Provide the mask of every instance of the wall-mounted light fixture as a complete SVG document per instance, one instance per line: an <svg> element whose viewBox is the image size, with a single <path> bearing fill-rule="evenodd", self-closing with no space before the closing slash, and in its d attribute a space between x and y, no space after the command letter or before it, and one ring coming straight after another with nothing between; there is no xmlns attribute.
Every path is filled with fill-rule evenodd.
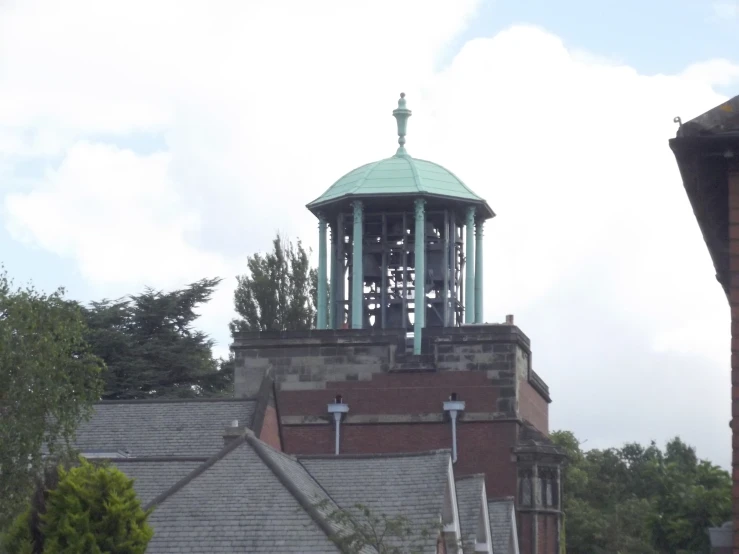
<svg viewBox="0 0 739 554"><path fill-rule="evenodd" d="M333 414L335 426L335 455L340 454L340 427L342 418L348 413L349 409L348 405L344 403L341 395L336 395L335 399L333 403L328 404L328 413Z"/></svg>
<svg viewBox="0 0 739 554"><path fill-rule="evenodd" d="M465 410L465 402L458 399L457 393L453 392L450 396L448 401L443 402L443 407L444 411L449 413L452 427L452 461L457 462L457 448L456 427L457 415Z"/></svg>

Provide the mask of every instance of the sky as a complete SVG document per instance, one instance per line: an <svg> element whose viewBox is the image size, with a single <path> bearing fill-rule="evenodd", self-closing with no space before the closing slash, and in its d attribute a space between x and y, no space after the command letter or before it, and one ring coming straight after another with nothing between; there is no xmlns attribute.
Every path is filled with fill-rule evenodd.
<svg viewBox="0 0 739 554"><path fill-rule="evenodd" d="M146 286L167 290L207 277L224 277L214 299L204 308L198 325L215 339L217 354L227 354L235 277L245 271L247 255L267 250L277 230L316 249L317 222L304 206L352 168L394 154L398 138L391 113L402 90L412 111L406 146L411 155L445 165L488 201L498 216L485 226L485 320L500 323L508 313L532 340L534 370L551 386L551 428L572 430L588 449L679 437L696 447L699 455L727 467L730 463L729 310L667 144L678 128L672 118L691 119L739 92L739 2L724 0L585 1L581 0L374 0L129 1L124 2L0 0L0 261L18 284L30 281L48 291L63 285L71 298L87 301L139 292Z"/></svg>

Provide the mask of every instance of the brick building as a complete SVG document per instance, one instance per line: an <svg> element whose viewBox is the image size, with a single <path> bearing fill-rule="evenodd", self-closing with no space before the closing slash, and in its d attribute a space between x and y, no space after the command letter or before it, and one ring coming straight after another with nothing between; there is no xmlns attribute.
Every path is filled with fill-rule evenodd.
<svg viewBox="0 0 739 554"><path fill-rule="evenodd" d="M509 315L502 324L483 321L483 223L495 215L487 203L447 170L431 162L411 158L403 148L409 112L402 94L396 116L400 146L395 156L352 170L309 207L319 218L319 264L317 329L302 332L241 333L231 346L235 356L235 398L219 399L112 401L97 404L92 418L78 429L76 446L87 458L106 459L132 478L140 499L150 509L154 535L148 552L339 552L333 540L351 530L333 520L331 510L351 511L354 525L362 515L353 508L358 502L382 514L408 517L422 553L558 554L562 533L560 470L564 455L548 439L549 388L533 370L530 341Z"/></svg>
<svg viewBox="0 0 739 554"><path fill-rule="evenodd" d="M731 311L731 376L732 426L733 525L726 526L711 530L712 540L717 547L733 543L733 553L739 553L739 95L688 122L681 124L676 137L670 140L670 146L675 155L682 178L684 186L715 267L717 280L725 292ZM725 542L723 536L728 533L733 533L733 539Z"/></svg>
<svg viewBox="0 0 739 554"><path fill-rule="evenodd" d="M398 454L450 447L456 476L483 474L489 500L506 499L515 507L520 552L527 554L557 554L562 530L560 470L564 457L548 438L549 388L533 370L530 341L509 315L503 323L486 323L483 314L483 224L495 215L487 203L453 174L435 163L410 157L405 148L407 121L411 113L402 94L394 114L398 124L399 148L394 156L353 169L308 206L319 220L318 308L317 329L305 332L241 333L231 346L236 358L235 397L251 398L267 379L275 380L276 410L284 452L299 455L341 455Z"/></svg>

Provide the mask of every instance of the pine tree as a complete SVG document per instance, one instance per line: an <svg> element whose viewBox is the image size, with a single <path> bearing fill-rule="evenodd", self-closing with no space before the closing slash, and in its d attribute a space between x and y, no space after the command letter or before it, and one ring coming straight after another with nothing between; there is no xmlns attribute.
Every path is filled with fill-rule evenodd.
<svg viewBox="0 0 739 554"><path fill-rule="evenodd" d="M192 397L223 394L230 390L232 373L223 369L224 362L213 357L212 351L213 341L205 334L195 329L193 325L198 317L197 308L209 300L220 279L203 279L180 290L164 292L147 289L142 293L122 299L97 301L84 309L89 329L87 339L92 349L106 364L104 399L135 399L159 397Z"/></svg>

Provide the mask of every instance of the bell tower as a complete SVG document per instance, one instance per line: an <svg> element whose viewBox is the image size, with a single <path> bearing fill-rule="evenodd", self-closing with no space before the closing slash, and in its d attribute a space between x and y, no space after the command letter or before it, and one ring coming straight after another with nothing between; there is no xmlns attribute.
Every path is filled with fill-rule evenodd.
<svg viewBox="0 0 739 554"><path fill-rule="evenodd" d="M508 315L503 322L487 322L483 315L483 224L495 216L489 205L454 174L436 163L411 157L406 148L407 127L411 112L402 93L393 114L397 122L398 146L393 156L351 170L307 206L319 221L318 308L315 330L237 333L232 347L235 357L235 396L252 397L265 387L273 387L282 448L288 453L351 456L420 452L436 449L450 449L456 476L484 475L489 511L515 519L518 531L509 546L495 547L498 552L519 552L523 554L558 554L562 535L560 468L564 454L549 439L549 387L533 369L531 341Z"/></svg>
<svg viewBox="0 0 739 554"><path fill-rule="evenodd" d="M483 322L483 224L495 215L488 204L450 171L432 162L411 157L405 149L408 120L412 113L406 104L405 94L401 93L397 108L392 113L396 120L399 145L394 156L364 165L344 175L322 195L306 206L319 220L318 306L317 329L403 329L413 337L413 352L420 355L423 329L433 327L450 327ZM330 247L327 243L327 227L330 231Z"/></svg>

